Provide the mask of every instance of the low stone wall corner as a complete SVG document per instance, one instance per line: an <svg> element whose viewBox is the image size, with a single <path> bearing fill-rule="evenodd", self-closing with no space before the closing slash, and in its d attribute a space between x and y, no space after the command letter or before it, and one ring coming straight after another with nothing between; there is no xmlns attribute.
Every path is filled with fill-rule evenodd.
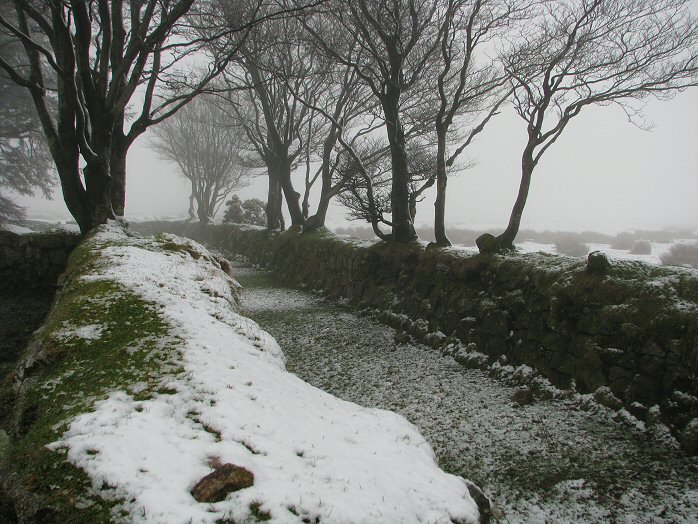
<svg viewBox="0 0 698 524"><path fill-rule="evenodd" d="M81 239L81 234L62 231L54 231L39 233L19 234L0 230L0 289L5 290L55 287L59 276L65 269L69 255Z"/></svg>

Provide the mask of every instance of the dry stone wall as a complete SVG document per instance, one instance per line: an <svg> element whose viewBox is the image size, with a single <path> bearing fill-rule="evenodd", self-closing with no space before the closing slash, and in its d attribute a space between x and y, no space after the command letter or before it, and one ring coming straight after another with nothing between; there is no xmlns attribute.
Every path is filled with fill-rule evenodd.
<svg viewBox="0 0 698 524"><path fill-rule="evenodd" d="M486 366L494 363L530 366L560 388L574 387L579 393L593 393L599 401L617 409L625 408L640 420L663 419L689 450L698 451L698 276L695 271L651 266L637 262L607 261L603 256L586 260L547 254L492 256L469 254L450 249L430 249L420 245L392 246L352 242L326 234L273 233L234 225L204 226L181 223L150 223L137 225L143 230L173 232L246 257L253 262L268 268L290 284L307 286L335 296L347 297L356 304L385 311L384 318L410 334L415 335L448 352L464 363Z"/></svg>
<svg viewBox="0 0 698 524"><path fill-rule="evenodd" d="M59 276L65 269L68 257L80 240L80 235L76 233L64 232L47 232L43 233L19 234L0 230L0 290L6 290L53 287L55 286Z"/></svg>

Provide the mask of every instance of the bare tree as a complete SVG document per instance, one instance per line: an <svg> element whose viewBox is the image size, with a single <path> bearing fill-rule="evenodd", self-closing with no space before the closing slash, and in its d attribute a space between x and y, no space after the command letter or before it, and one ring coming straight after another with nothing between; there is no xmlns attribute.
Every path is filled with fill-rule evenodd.
<svg viewBox="0 0 698 524"><path fill-rule="evenodd" d="M232 110L236 112L257 155L265 166L269 177L269 187L267 208L268 226L272 230L279 227L282 219L280 209L282 191L285 198L293 226L302 227L305 220L301 206L300 193L295 189L291 175L309 150L324 126L323 121L311 126L313 113L308 107L300 103L291 91L309 99L316 99L326 86L325 77L316 71L319 54L299 38L299 27L295 20L290 18L277 20L258 27L250 34L236 62L237 66L225 73L230 85L246 87L246 91L239 93L233 98Z"/></svg>
<svg viewBox="0 0 698 524"><path fill-rule="evenodd" d="M380 224L392 225L385 217L383 209L390 208L381 202L381 195L374 194L374 183L377 178L372 165L389 152L389 148L385 147L374 148L375 140L370 139L370 133L384 125L384 121L373 115L350 129L346 129L356 117L365 116L360 112L342 112L350 107L361 108L364 98L360 98L351 104L345 104L341 96L337 99L330 97L330 107L324 109L320 105L309 102L290 89L297 101L323 116L330 124L326 137L322 144L321 166L314 176L315 180L322 172L323 180L321 198L317 215L307 219L305 226L309 232L320 226L320 219L324 225L325 214L331 198L340 195L340 203L344 203L354 218L361 218L370 222L376 236L384 240L390 240L390 235L381 231ZM358 202L366 211L354 212L351 196L342 195L344 191L353 192L359 198L361 191L366 197ZM340 93L351 93L351 82L341 84ZM306 168L306 190L314 181L308 181L310 169ZM346 82L352 77L346 74L343 78ZM344 73L349 73L352 68L347 68ZM342 118L337 117L338 113L342 113ZM335 111L331 112L333 106Z"/></svg>
<svg viewBox="0 0 698 524"><path fill-rule="evenodd" d="M31 195L38 191L49 199L56 182L54 175L52 160L29 93L11 80L4 71L0 69L0 189L13 191L18 194ZM19 66L22 51L20 44L0 30L0 57L7 62ZM8 196L0 194L0 222L24 218L24 210ZM2 1L0 7L5 13L9 7L9 2Z"/></svg>
<svg viewBox="0 0 698 524"><path fill-rule="evenodd" d="M345 153L336 169L344 180L345 189L338 196L339 202L348 209L350 219L368 221L372 226L374 231L379 238L388 239L379 226L392 226L391 218L391 167L389 146L382 141L371 139L365 139L351 146L354 156ZM424 191L433 184L433 169L435 161L435 152L430 144L422 144L413 140L407 150L409 176L408 191L410 219L414 223L417 203L422 200Z"/></svg>
<svg viewBox="0 0 698 524"><path fill-rule="evenodd" d="M197 205L196 213L201 223L208 223L213 219L220 206L231 192L247 184L248 170L237 146L243 138L243 132L239 125L227 115L205 95L195 99L169 119L153 128L154 137L150 146L164 158L176 163L181 174L191 182L191 193Z"/></svg>
<svg viewBox="0 0 698 524"><path fill-rule="evenodd" d="M527 28L521 44L505 59L506 67L518 85L514 98L514 106L519 116L526 122L528 138L522 156L522 177L518 195L506 230L498 238L488 234L480 237L477 242L480 251L499 251L511 249L519 228L533 173L542 156L559 137L570 122L587 106L615 104L624 109L631 120L637 122L640 114L637 102L649 97L666 98L698 82L698 22L690 12L688 0L554 0L545 3L545 12Z"/></svg>
<svg viewBox="0 0 698 524"><path fill-rule="evenodd" d="M375 234L383 240L389 240L390 236L382 231L381 224L392 228L392 223L390 219L391 202L390 195L390 162L386 154L389 149L381 141L369 138L365 138L347 145L345 153L339 156L335 169L344 181L344 189L338 196L338 201L349 211L348 216L350 220L363 220L371 224Z"/></svg>
<svg viewBox="0 0 698 524"><path fill-rule="evenodd" d="M303 227L304 232L314 231L324 226L329 205L332 199L348 188L349 177L358 175L355 170L345 169L347 160L350 156L340 142L344 141L350 147L384 125L384 121L376 113L375 99L352 68L337 64L311 41L306 43L313 46L313 53L323 53L314 60L316 67L310 74L321 81L317 89L310 93L297 90L291 79L284 78L289 91L298 102L314 112L307 124L315 139L307 142L308 146L305 152L305 188L303 202L303 213L306 218ZM318 205L314 214L310 216L310 192L319 178L321 183ZM316 170L311 174L311 162L320 162Z"/></svg>
<svg viewBox="0 0 698 524"><path fill-rule="evenodd" d="M206 89L231 60L249 30L264 20L286 13L283 8L258 17L261 0L256 0L252 9L239 7L237 0L226 1L226 17L222 19L214 1L109 0L49 2L45 0L14 0L14 15L0 14L0 27L22 44L25 58L20 68L0 58L0 66L13 81L29 90L36 108L58 172L67 206L83 232L123 212L125 189L125 161L128 148L147 128L168 118ZM48 101L50 91L55 93L57 103L54 111ZM211 40L224 40L227 46L210 46ZM128 129L127 106L134 117ZM86 164L81 175L80 160ZM207 27L206 35L199 30Z"/></svg>
<svg viewBox="0 0 698 524"><path fill-rule="evenodd" d="M440 68L437 77L438 106L435 117L435 126L437 143L435 176L437 188L435 204L434 228L436 243L443 246L451 245L445 230L445 219L447 174L464 150L485 127L511 93L509 77L493 60L478 52L481 48L492 45L493 40L499 37L517 21L527 16L529 2L517 0L445 0L444 5L445 10L440 22ZM457 148L449 153L448 144L460 142Z"/></svg>
<svg viewBox="0 0 698 524"><path fill-rule="evenodd" d="M427 71L438 45L438 24L435 24L438 3L432 0L390 0L384 1L358 0L354 2L337 1L325 3L323 12L304 19L306 29L335 61L353 69L362 82L370 89L382 110L391 157L391 211L392 239L396 241L410 241L416 237L409 209L409 174L404 119L406 101L410 91L416 92L420 83L430 80Z"/></svg>

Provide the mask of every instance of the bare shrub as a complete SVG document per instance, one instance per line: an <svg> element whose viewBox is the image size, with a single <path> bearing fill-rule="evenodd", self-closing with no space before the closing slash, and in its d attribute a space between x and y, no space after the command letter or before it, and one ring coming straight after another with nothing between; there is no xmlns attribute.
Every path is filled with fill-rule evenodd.
<svg viewBox="0 0 698 524"><path fill-rule="evenodd" d="M639 240L634 242L631 249L630 248L630 253L636 255L651 255L651 243L646 240Z"/></svg>
<svg viewBox="0 0 698 524"><path fill-rule="evenodd" d="M698 269L698 242L682 244L674 244L667 253L665 253L660 257L662 264L674 266L686 266Z"/></svg>
<svg viewBox="0 0 698 524"><path fill-rule="evenodd" d="M631 250L633 246L637 239L635 233L631 232L621 232L614 237L611 242L611 248L619 250Z"/></svg>
<svg viewBox="0 0 698 524"><path fill-rule="evenodd" d="M557 240L554 244L558 253L576 257L585 257L588 253L588 248L587 244L581 243L577 238L573 237L566 238L562 237Z"/></svg>

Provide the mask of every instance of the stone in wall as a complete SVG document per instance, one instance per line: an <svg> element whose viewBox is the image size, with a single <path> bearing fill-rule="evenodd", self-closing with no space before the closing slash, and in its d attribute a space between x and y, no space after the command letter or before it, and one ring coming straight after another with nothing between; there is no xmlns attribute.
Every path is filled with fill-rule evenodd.
<svg viewBox="0 0 698 524"><path fill-rule="evenodd" d="M5 290L50 287L55 287L59 276L65 269L69 255L80 240L80 235L76 233L64 232L53 232L22 234L17 234L6 231L0 231L0 289Z"/></svg>

